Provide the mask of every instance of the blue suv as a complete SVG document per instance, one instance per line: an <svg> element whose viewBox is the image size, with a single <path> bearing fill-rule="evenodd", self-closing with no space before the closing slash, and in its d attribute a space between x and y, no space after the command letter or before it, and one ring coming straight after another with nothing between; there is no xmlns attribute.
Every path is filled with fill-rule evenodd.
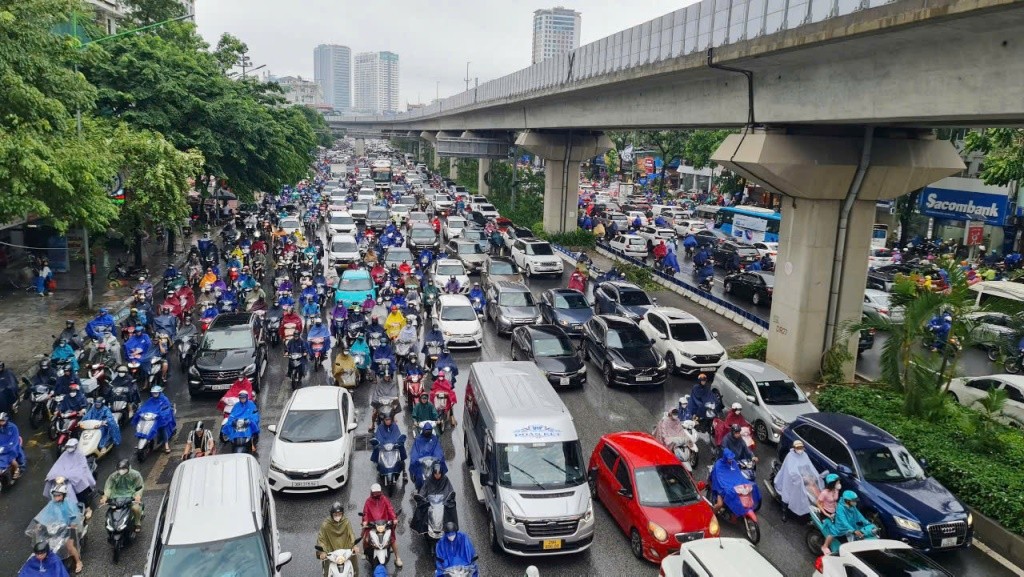
<svg viewBox="0 0 1024 577"><path fill-rule="evenodd" d="M804 442L807 454L819 472L829 471L839 473L843 488L855 490L860 498L860 507L867 518L882 529L882 537L903 541L923 551L969 548L973 535L972 516L961 502L936 480L927 475L924 462L918 462L896 438L883 430L859 418L839 413L812 413L797 417L783 432L778 448L779 461L787 455L794 441L799 439Z"/></svg>

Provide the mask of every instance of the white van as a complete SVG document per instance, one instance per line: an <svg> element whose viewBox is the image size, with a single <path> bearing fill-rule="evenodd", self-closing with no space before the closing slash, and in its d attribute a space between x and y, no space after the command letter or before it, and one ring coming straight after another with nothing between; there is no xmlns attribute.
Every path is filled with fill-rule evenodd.
<svg viewBox="0 0 1024 577"><path fill-rule="evenodd" d="M486 507L491 548L522 556L568 554L586 550L593 543L594 517L586 471L587 463L570 413L538 367L533 362L473 362L467 382L463 426L466 461L478 499Z"/></svg>

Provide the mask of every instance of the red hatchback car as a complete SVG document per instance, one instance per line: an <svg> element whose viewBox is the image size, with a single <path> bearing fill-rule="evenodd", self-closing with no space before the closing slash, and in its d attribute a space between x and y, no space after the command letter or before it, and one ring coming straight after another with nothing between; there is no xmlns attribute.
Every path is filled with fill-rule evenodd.
<svg viewBox="0 0 1024 577"><path fill-rule="evenodd" d="M720 528L709 503L701 497L702 483L698 486L673 454L650 435L640 432L617 432L603 436L594 449L589 464L589 479L592 497L602 503L624 533L629 536L631 552L637 557L659 564L664 557L679 551L680 544L718 534Z"/></svg>

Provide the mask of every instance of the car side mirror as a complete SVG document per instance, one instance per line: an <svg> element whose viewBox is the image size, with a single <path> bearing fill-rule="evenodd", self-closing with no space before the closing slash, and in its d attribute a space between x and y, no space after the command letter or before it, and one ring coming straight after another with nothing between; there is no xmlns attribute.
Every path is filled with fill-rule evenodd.
<svg viewBox="0 0 1024 577"><path fill-rule="evenodd" d="M633 496L632 492L629 488L623 487L616 492L620 495L620 496L631 499Z"/></svg>
<svg viewBox="0 0 1024 577"><path fill-rule="evenodd" d="M758 403L756 398L752 395L746 395L746 400L751 403L757 405Z"/></svg>
<svg viewBox="0 0 1024 577"><path fill-rule="evenodd" d="M854 475L853 469L846 465L840 464L836 466L837 472L841 475L849 477Z"/></svg>
<svg viewBox="0 0 1024 577"><path fill-rule="evenodd" d="M489 486L491 483L490 475L484 471L479 473L480 484L483 486Z"/></svg>
<svg viewBox="0 0 1024 577"><path fill-rule="evenodd" d="M715 338L717 338L718 334L717 330L712 332L712 337Z"/></svg>
<svg viewBox="0 0 1024 577"><path fill-rule="evenodd" d="M350 432L354 431L357 429L358 425L357 423L353 421L348 424L345 431Z"/></svg>
<svg viewBox="0 0 1024 577"><path fill-rule="evenodd" d="M276 568L278 571L285 565L289 563L292 559L292 552L282 552L277 555L275 562Z"/></svg>
<svg viewBox="0 0 1024 577"><path fill-rule="evenodd" d="M927 459L923 458L919 458L921 459L918 459L919 464L923 470L927 470L929 466Z"/></svg>
<svg viewBox="0 0 1024 577"><path fill-rule="evenodd" d="M276 424L271 424L267 426L267 430L271 433L276 435L278 430Z"/></svg>

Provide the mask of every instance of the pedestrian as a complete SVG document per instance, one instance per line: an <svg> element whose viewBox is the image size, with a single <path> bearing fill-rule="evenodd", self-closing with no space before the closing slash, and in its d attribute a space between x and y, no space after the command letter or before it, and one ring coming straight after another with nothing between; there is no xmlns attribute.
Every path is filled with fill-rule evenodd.
<svg viewBox="0 0 1024 577"><path fill-rule="evenodd" d="M48 265L48 262L45 258L40 260L38 268L36 270L36 277L35 281L37 292L41 297L51 294L50 290L52 278L52 271Z"/></svg>

